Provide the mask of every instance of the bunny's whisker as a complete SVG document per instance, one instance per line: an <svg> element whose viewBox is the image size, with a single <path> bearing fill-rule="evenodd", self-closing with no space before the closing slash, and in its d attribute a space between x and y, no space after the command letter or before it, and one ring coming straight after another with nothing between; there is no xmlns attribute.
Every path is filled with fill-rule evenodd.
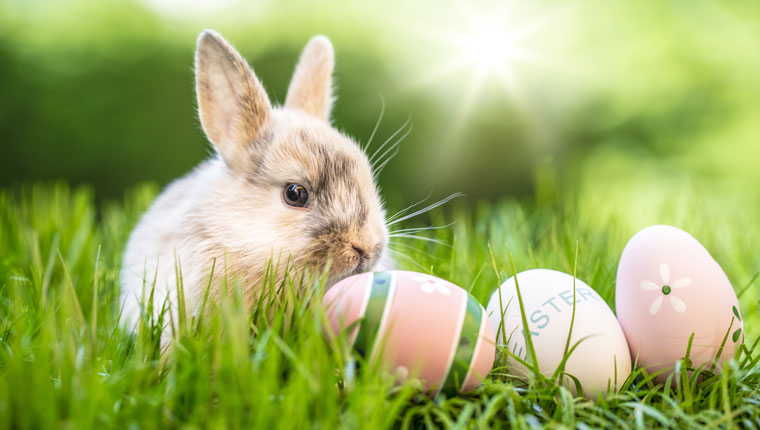
<svg viewBox="0 0 760 430"><path fill-rule="evenodd" d="M415 233L424 231L444 229L450 227L456 223L453 222L446 225L440 226L430 226L414 228L410 228L391 231L389 232L390 234L405 233Z"/></svg>
<svg viewBox="0 0 760 430"><path fill-rule="evenodd" d="M396 138L394 142L379 155L377 157L374 161L375 166L383 165L382 164L387 162L388 158L388 154L395 150L402 141L410 134L413 129L413 124L409 122L411 118L410 116L400 131L406 128L403 134Z"/></svg>
<svg viewBox="0 0 760 430"><path fill-rule="evenodd" d="M388 248L389 251L394 255L398 257L400 257L410 262L420 269L425 272L429 272L428 271L425 267L420 264L415 260L403 253L399 251L394 249Z"/></svg>
<svg viewBox="0 0 760 430"><path fill-rule="evenodd" d="M389 249L398 246L415 251L422 254L431 259L441 261L442 259L427 252L417 247L407 244L395 241L391 241L388 245Z"/></svg>
<svg viewBox="0 0 760 430"><path fill-rule="evenodd" d="M400 238L413 239L417 240L426 241L438 244L443 246L452 247L451 245L442 241L436 239L425 237L417 236L410 234L398 234L394 235L389 235L388 238Z"/></svg>
<svg viewBox="0 0 760 430"><path fill-rule="evenodd" d="M362 149L366 151L368 150L374 138L383 118L385 109L385 102L384 97L380 96L381 102L381 108L380 113L372 132L368 140Z"/></svg>
<svg viewBox="0 0 760 430"><path fill-rule="evenodd" d="M412 204L404 209L400 210L391 216L387 218L387 222L390 222L403 215L417 206L423 203L429 199L432 195L433 194L433 190L431 188L431 190L427 196L423 199L417 202Z"/></svg>
<svg viewBox="0 0 760 430"><path fill-rule="evenodd" d="M378 167L373 169L373 174L376 179L384 169L387 164L399 153L400 149L401 148L396 148L394 152L389 155L385 161L381 163ZM406 135L405 134L402 138L402 139L406 137ZM399 140L396 145L402 141L400 140Z"/></svg>
<svg viewBox="0 0 760 430"><path fill-rule="evenodd" d="M464 193L454 193L449 196L434 203L422 209L416 211L412 213L396 219L386 224L387 228L391 226L427 212L443 205L451 200L455 198L464 196Z"/></svg>
<svg viewBox="0 0 760 430"><path fill-rule="evenodd" d="M411 120L411 114L407 119L404 124L389 137L376 149L370 157L369 160L370 165L375 165L377 155L394 139L410 124Z"/></svg>
<svg viewBox="0 0 760 430"><path fill-rule="evenodd" d="M400 148L396 148L396 150L391 154L390 155L387 160L386 160L376 168L373 169L373 175L376 179L381 174L387 164L397 155L400 150Z"/></svg>
<svg viewBox="0 0 760 430"><path fill-rule="evenodd" d="M373 168L373 174L376 178L387 164L397 155L399 151L398 147L403 140L410 134L414 127L410 124L406 132L402 135L384 152L380 156L377 161L378 165Z"/></svg>

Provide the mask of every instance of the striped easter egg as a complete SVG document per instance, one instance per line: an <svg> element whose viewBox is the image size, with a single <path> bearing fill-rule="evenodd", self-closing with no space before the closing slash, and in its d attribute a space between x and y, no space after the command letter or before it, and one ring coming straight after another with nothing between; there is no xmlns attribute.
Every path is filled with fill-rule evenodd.
<svg viewBox="0 0 760 430"><path fill-rule="evenodd" d="M442 391L449 395L466 392L478 386L492 368L495 354L495 331L480 304L463 289L449 282L426 274L404 271L389 271L358 274L339 282L326 293L323 301L330 323L328 334L334 335L348 329L348 340L359 354L371 361L379 359L381 364L400 379L418 378L429 393L436 394Z"/></svg>

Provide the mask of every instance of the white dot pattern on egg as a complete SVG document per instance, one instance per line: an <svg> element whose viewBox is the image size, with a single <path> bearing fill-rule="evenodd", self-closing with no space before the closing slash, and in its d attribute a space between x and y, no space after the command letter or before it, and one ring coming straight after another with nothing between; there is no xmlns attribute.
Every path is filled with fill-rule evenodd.
<svg viewBox="0 0 760 430"><path fill-rule="evenodd" d="M625 333L633 359L651 373L663 371L656 379L664 383L678 359L685 357L690 337L694 335L689 358L693 368L703 365L709 365L716 356L721 344L726 341L719 361L732 357L743 336L743 325L736 295L725 273L704 247L687 232L671 226L659 225L643 229L630 240L623 251L618 268L616 290L616 305L618 318Z"/></svg>

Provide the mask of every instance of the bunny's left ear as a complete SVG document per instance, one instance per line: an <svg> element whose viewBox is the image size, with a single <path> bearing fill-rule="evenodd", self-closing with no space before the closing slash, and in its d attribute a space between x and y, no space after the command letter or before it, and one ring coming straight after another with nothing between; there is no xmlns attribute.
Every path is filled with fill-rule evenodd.
<svg viewBox="0 0 760 430"><path fill-rule="evenodd" d="M328 38L324 36L316 36L309 41L302 53L289 87L285 104L286 108L301 110L328 122L333 101L332 94L332 74L334 66L334 53L332 45Z"/></svg>

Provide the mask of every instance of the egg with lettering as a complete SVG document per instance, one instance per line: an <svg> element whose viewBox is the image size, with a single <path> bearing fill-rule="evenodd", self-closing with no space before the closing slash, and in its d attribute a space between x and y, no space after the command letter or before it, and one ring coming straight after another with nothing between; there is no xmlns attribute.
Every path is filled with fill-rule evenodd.
<svg viewBox="0 0 760 430"><path fill-rule="evenodd" d="M685 231L671 226L657 225L645 228L632 237L624 248L617 271L616 302L618 318L624 330L634 361L651 373L660 372L656 377L657 382L665 382L679 359L685 357L692 336L687 365L691 368L709 369L720 350L719 364L732 357L743 339L743 322L736 294L726 274L701 243ZM720 364L714 368L720 371Z"/></svg>
<svg viewBox="0 0 760 430"><path fill-rule="evenodd" d="M569 349L578 344L570 353L565 365L564 372L578 379L585 396L592 398L617 390L628 377L631 370L630 353L622 330L614 314L600 295L584 282L565 273L546 269L534 269L521 272L516 275L539 370L544 376L551 377L562 362L569 332L572 327ZM530 363L532 359L527 346L514 276L502 284L489 300L487 312L492 323L497 329L497 343L519 358ZM526 381L532 377L532 372L512 357L506 357L506 368L509 373ZM561 382L575 393L576 388L574 379L564 376Z"/></svg>
<svg viewBox="0 0 760 430"><path fill-rule="evenodd" d="M330 337L347 330L347 339L358 353L370 361L380 360L382 366L402 381L411 378L418 380L429 394L434 395L441 392L451 395L467 392L478 386L491 370L495 356L495 331L478 301L461 288L445 280L425 274L406 271L388 271L354 275L339 282L326 292L323 301L330 324L326 330Z"/></svg>

